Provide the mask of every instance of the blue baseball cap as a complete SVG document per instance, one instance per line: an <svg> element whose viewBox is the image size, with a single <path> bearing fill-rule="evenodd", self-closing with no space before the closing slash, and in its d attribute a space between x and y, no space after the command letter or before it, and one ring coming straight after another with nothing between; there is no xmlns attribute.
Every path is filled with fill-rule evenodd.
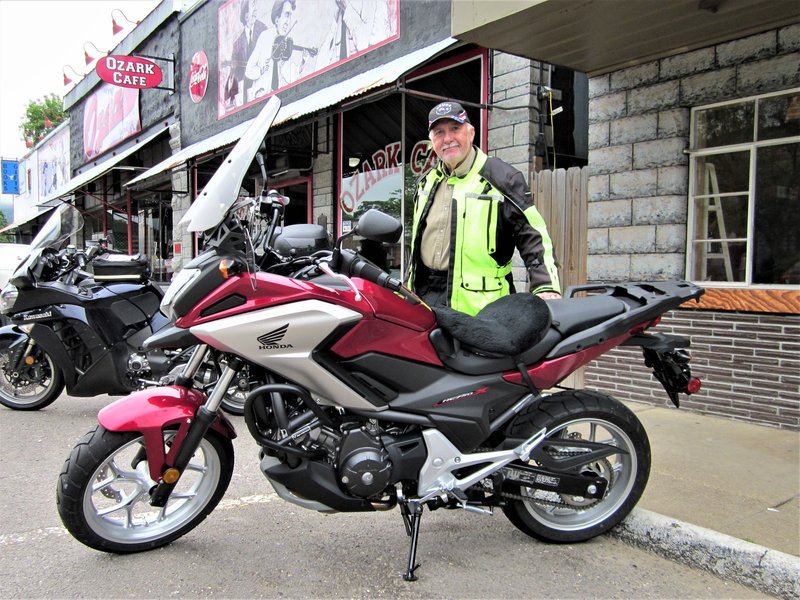
<svg viewBox="0 0 800 600"><path fill-rule="evenodd" d="M467 123L471 124L466 111L459 103L453 102L442 102L434 107L429 114L429 131L437 121L444 118L453 120L462 124Z"/></svg>

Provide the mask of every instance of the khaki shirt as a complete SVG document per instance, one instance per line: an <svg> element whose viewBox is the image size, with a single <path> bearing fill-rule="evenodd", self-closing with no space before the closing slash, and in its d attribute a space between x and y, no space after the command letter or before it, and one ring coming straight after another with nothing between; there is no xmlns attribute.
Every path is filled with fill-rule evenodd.
<svg viewBox="0 0 800 600"><path fill-rule="evenodd" d="M426 218L426 225L422 235L420 249L422 263L431 270L440 271L446 271L449 267L450 246L451 238L451 217L453 185L449 178L442 181L436 191L429 211ZM473 146L464 161L458 165L451 176L464 177L469 171L475 159L476 154ZM448 168L442 163L442 169L446 172Z"/></svg>

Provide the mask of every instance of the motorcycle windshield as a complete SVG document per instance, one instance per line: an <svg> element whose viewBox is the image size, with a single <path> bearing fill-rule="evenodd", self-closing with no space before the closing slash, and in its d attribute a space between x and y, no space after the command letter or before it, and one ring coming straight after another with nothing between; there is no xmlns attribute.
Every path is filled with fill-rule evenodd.
<svg viewBox="0 0 800 600"><path fill-rule="evenodd" d="M29 254L17 266L10 280L12 281L20 277L27 278L27 274L36 264L43 249L48 247L57 250L75 233L83 228L84 221L80 211L70 204L60 204L45 223L31 242Z"/></svg>
<svg viewBox="0 0 800 600"><path fill-rule="evenodd" d="M189 231L200 232L218 226L238 196L244 178L280 107L280 100L274 95L265 105L247 130L185 214L179 223L186 224Z"/></svg>
<svg viewBox="0 0 800 600"><path fill-rule="evenodd" d="M31 255L34 251L47 247L57 249L76 232L82 229L83 225L83 218L80 212L73 206L69 204L61 204L53 213L47 221L42 227L31 243Z"/></svg>

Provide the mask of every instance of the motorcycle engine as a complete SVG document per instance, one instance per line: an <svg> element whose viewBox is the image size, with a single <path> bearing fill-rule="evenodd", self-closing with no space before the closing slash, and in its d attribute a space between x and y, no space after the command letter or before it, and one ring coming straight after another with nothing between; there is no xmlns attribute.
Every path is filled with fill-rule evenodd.
<svg viewBox="0 0 800 600"><path fill-rule="evenodd" d="M339 450L336 459L337 473L339 480L349 492L355 496L365 498L381 494L389 484L392 472L392 465L389 456L380 439L378 427L373 431L367 426L349 430L345 432L339 445Z"/></svg>
<svg viewBox="0 0 800 600"><path fill-rule="evenodd" d="M150 373L150 364L147 356L142 354L134 353L129 356L128 363L128 374L132 377L140 377Z"/></svg>

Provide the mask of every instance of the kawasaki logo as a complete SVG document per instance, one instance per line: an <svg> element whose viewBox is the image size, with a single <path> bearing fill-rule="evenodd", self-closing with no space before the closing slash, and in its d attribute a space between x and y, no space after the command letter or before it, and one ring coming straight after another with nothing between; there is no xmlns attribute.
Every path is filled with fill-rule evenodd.
<svg viewBox="0 0 800 600"><path fill-rule="evenodd" d="M261 345L258 349L269 349L290 348L294 347L290 344L281 344L279 343L284 337L288 329L289 324L288 323L270 332L258 337L257 340Z"/></svg>
<svg viewBox="0 0 800 600"><path fill-rule="evenodd" d="M23 315L23 320L27 321L53 317L53 312L49 310L44 312L39 313L27 314Z"/></svg>

